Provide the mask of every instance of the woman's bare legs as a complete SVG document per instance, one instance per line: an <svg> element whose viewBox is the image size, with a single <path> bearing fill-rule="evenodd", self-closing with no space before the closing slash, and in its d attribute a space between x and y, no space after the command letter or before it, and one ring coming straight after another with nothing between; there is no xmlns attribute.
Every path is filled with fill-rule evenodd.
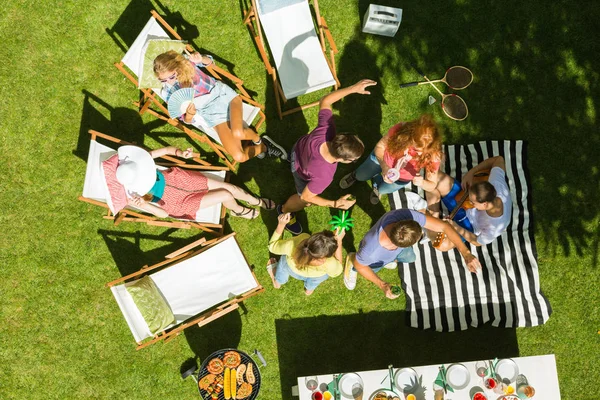
<svg viewBox="0 0 600 400"><path fill-rule="evenodd" d="M231 193L234 199L244 201L251 205L256 206L260 206L267 209L267 205L263 200L256 197L247 192L241 188L229 183L216 180L211 178L207 176L207 183L209 191L220 189L224 189Z"/></svg>
<svg viewBox="0 0 600 400"><path fill-rule="evenodd" d="M258 210L246 208L236 202L234 197L231 192L224 188L217 188L211 191L209 183L209 192L204 195L201 202L201 207L204 208L212 206L221 203L228 209L239 216L248 219L252 219L257 217L259 213Z"/></svg>
<svg viewBox="0 0 600 400"><path fill-rule="evenodd" d="M431 211L431 215L438 219L441 211L441 198L446 195L450 192L454 183L454 179L448 175L442 172L438 172L438 178L436 187L432 190L428 191L425 193L428 206L428 210Z"/></svg>
<svg viewBox="0 0 600 400"><path fill-rule="evenodd" d="M218 134L225 149L233 158L237 162L244 162L266 151L266 147L264 143L257 144L243 145L242 141L260 142L260 136L252 129L244 126L242 107L242 100L240 96L236 96L230 103L230 121L222 123L214 127Z"/></svg>

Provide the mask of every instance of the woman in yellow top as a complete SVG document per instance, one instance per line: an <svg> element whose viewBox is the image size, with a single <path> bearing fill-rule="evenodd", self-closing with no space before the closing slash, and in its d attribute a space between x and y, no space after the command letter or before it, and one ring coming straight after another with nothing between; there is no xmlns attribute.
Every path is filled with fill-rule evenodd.
<svg viewBox="0 0 600 400"><path fill-rule="evenodd" d="M281 255L279 261L275 267L276 260L272 257L267 268L272 280L273 286L277 289L287 282L290 276L304 282L305 294L310 296L319 284L329 278L339 276L343 272L342 259L342 240L345 234L344 230L336 234L327 230L311 235L304 233L289 239L282 239L283 232L290 219L290 213L285 213L278 217L278 225L269 242L269 249L272 253Z"/></svg>

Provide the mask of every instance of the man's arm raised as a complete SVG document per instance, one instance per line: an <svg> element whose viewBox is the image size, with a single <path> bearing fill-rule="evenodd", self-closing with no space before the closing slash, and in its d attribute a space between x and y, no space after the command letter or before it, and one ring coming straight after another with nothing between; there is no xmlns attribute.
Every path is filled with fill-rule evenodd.
<svg viewBox="0 0 600 400"><path fill-rule="evenodd" d="M351 86L344 88L339 89L323 97L320 101L319 105L321 110L324 109L331 109L333 104L341 99L346 96L353 93L363 94L367 95L371 93L367 91L366 88L377 84L378 83L374 81L369 79L364 79Z"/></svg>

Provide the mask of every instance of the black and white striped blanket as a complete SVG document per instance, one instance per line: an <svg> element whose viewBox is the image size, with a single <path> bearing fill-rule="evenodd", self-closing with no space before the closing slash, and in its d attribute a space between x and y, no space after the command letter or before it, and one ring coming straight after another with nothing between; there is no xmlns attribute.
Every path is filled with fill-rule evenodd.
<svg viewBox="0 0 600 400"><path fill-rule="evenodd" d="M471 246L471 250L484 266L478 274L469 273L457 249L444 253L434 250L430 243L416 245L417 262L398 269L406 295L407 325L417 328L444 331L464 330L470 327L476 327L489 322L495 327L519 327L540 325L547 321L551 313L550 304L541 292L536 249L532 226L531 203L531 188L527 169L526 143L519 141L489 141L471 145L454 145L444 146L446 157L444 171L454 177L463 175L471 168L486 158L499 155L505 158L509 185L513 203L512 221L505 232L490 245L479 247ZM399 209L406 205L406 196L402 190L389 195L392 209ZM424 195L419 188L410 185L405 189Z"/></svg>

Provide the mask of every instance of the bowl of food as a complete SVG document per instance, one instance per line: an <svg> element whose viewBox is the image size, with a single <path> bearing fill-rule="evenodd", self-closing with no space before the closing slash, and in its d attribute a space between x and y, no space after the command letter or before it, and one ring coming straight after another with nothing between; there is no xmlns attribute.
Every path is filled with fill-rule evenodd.
<svg viewBox="0 0 600 400"><path fill-rule="evenodd" d="M486 400L488 399L486 395L482 392L480 391L473 394L472 400Z"/></svg>
<svg viewBox="0 0 600 400"><path fill-rule="evenodd" d="M388 389L379 389L374 392L373 392L369 398L369 400L401 400L400 396L394 392Z"/></svg>

